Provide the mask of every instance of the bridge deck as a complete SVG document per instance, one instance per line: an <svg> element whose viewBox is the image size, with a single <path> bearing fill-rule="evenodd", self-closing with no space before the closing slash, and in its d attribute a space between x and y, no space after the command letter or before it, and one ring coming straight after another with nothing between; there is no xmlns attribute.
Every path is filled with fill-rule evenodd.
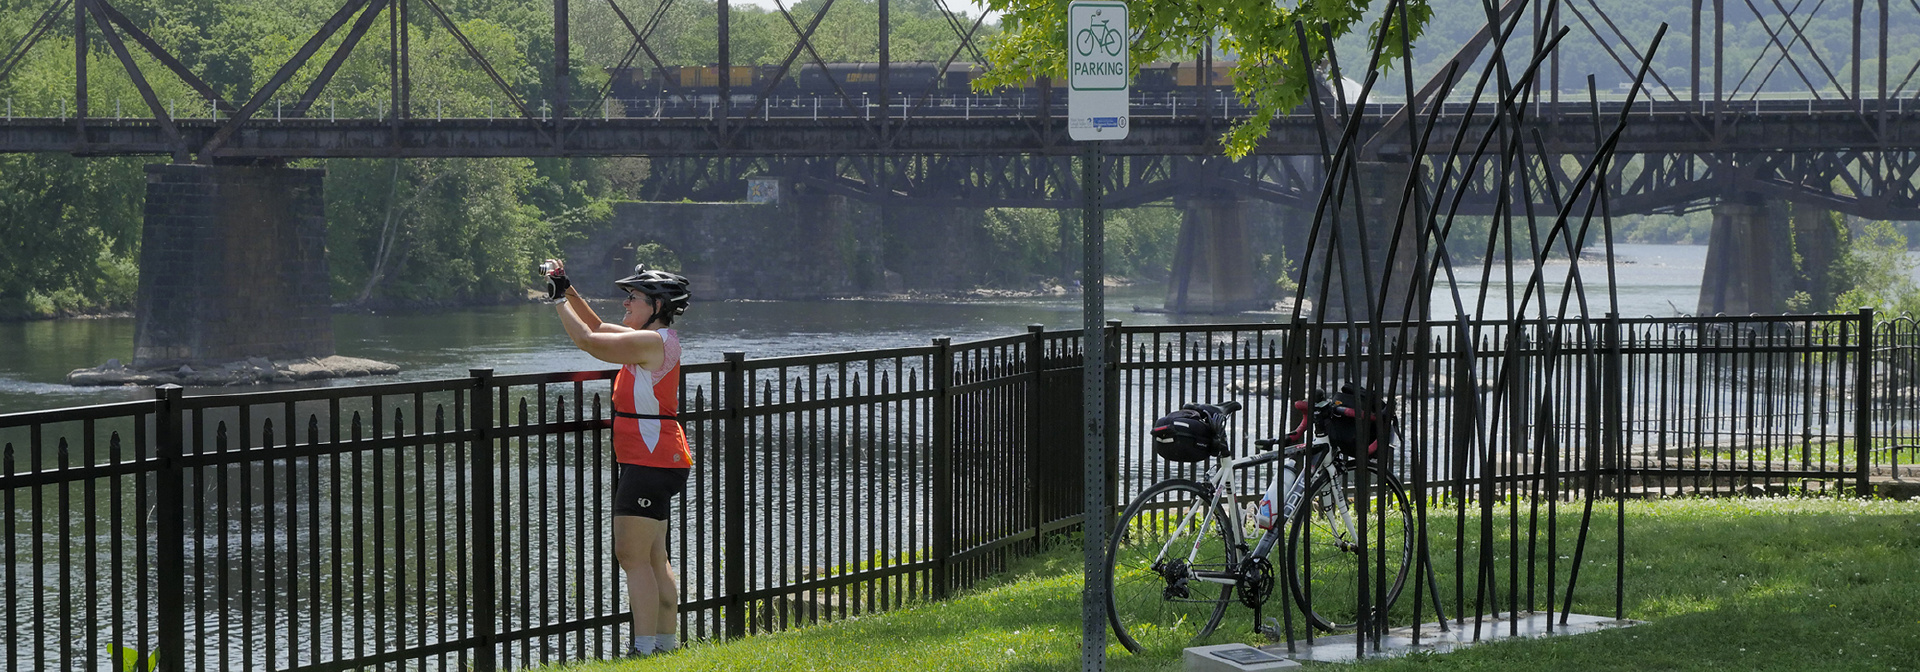
<svg viewBox="0 0 1920 672"><path fill-rule="evenodd" d="M252 119L214 154L217 159L308 158L569 156L779 156L889 154L1003 155L1076 153L1083 146L1066 138L1063 108L1045 116L1036 108L997 108L988 113L949 105L910 109L916 115L882 121L859 116L814 116L805 108L720 119L690 116L626 117L569 119L557 126L554 121L518 118L404 119ZM1848 101L1805 100L1742 101L1721 106L1683 101L1635 105L1618 151L1627 154L1754 152L1920 151L1920 106L1892 100L1881 110L1871 100L1864 112ZM15 118L0 121L0 152L54 152L90 156L170 154L202 147L228 120L176 119L179 137L171 139L153 119ZM1133 117L1129 138L1103 144L1108 153L1123 155L1215 155L1221 152L1217 141L1232 119L1149 114ZM1587 103L1530 106L1530 127L1539 129L1547 152L1581 155L1593 151L1596 127ZM1269 155L1318 155L1323 145L1312 116L1277 117L1257 153ZM1446 155L1469 110L1462 103L1445 107L1426 152ZM1361 120L1361 138L1380 132L1398 105L1372 105ZM1492 106L1484 105L1472 115L1464 142L1468 152L1494 118ZM1378 150L1389 155L1406 153L1405 136L1387 132ZM1603 104L1599 126L1608 131L1619 117L1619 103Z"/></svg>

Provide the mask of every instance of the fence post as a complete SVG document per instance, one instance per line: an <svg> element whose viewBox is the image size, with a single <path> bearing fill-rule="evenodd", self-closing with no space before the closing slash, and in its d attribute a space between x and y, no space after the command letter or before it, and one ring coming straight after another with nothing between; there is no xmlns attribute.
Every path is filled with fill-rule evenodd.
<svg viewBox="0 0 1920 672"><path fill-rule="evenodd" d="M1874 345L1874 308L1863 307L1859 309L1860 320L1859 353L1856 374L1855 411L1856 485L1856 496L1866 498L1872 495L1869 472L1872 424L1872 381Z"/></svg>
<svg viewBox="0 0 1920 672"><path fill-rule="evenodd" d="M472 497L469 526L473 536L471 564L473 569L474 658L472 668L479 672L490 672L496 669L494 642L497 607L496 559L493 465L493 393L490 368L474 368L469 371L472 381L469 423L473 437L469 459L469 475Z"/></svg>
<svg viewBox="0 0 1920 672"><path fill-rule="evenodd" d="M1044 421L1042 384L1044 368L1044 325L1029 325L1026 357L1029 377L1026 399L1026 481L1029 524L1034 534L1031 552L1037 553L1043 548L1046 517L1042 485L1039 481L1043 448L1040 429Z"/></svg>
<svg viewBox="0 0 1920 672"><path fill-rule="evenodd" d="M723 356L725 364L722 398L725 405L723 468L721 488L725 504L724 550L725 630L728 639L745 637L747 620L744 598L746 570L746 500L745 419L742 409L748 396L744 388L744 352L725 352Z"/></svg>
<svg viewBox="0 0 1920 672"><path fill-rule="evenodd" d="M933 579L932 584L934 599L945 599L949 592L949 562L953 522L951 408L950 390L953 361L950 337L932 339L935 350L932 377L933 393L931 419L933 481L931 498Z"/></svg>
<svg viewBox="0 0 1920 672"><path fill-rule="evenodd" d="M1124 458L1119 449L1120 438L1119 423L1122 411L1119 407L1121 346L1120 337L1122 321L1118 320L1108 320L1104 332L1104 355L1102 363L1104 371L1105 446L1104 450L1106 478L1105 496L1107 521L1112 522L1117 516L1117 509L1122 501L1118 488L1118 475L1120 463Z"/></svg>
<svg viewBox="0 0 1920 672"><path fill-rule="evenodd" d="M156 527L155 552L156 570L157 648L147 656L158 656L158 661L150 659L146 662L161 672L179 672L185 669L185 573L184 494L180 403L183 387L168 383L155 389L155 505L154 512Z"/></svg>

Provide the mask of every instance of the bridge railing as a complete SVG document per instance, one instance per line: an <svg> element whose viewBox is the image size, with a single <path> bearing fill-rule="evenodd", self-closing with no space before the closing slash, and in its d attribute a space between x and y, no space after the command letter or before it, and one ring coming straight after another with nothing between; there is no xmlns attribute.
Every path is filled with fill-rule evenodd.
<svg viewBox="0 0 1920 672"><path fill-rule="evenodd" d="M734 95L730 103L711 95L664 95L638 98L604 98L568 100L568 120L663 119L814 120L876 119L884 109L888 118L1009 119L1065 115L1067 102L1062 89L1045 98L1038 89L978 94L896 94L883 99L869 95ZM1904 98L1849 100L1832 93L1751 94L1719 101L1639 98L1631 114L1722 116L1811 114L1904 115L1917 106ZM1144 118L1185 119L1248 117L1258 109L1245 103L1227 86L1210 90L1134 91L1130 98L1130 116ZM280 100L267 103L248 123L264 127L350 120L387 120L393 110L381 102L320 100L300 114L295 114L296 100ZM408 118L414 121L513 119L520 116L509 100L474 99L445 100L425 98L412 101ZM4 99L0 99L0 120L11 123L34 123L75 118L70 99ZM206 99L170 99L164 102L170 117L181 123L226 121L229 114ZM1534 97L1530 115L1585 115L1591 104L1586 91L1566 91L1555 99L1544 93ZM137 100L96 101L86 120L100 123L153 119L152 113ZM1498 100L1443 102L1442 116L1458 116L1472 110L1475 115L1489 117L1500 113ZM1393 96L1376 96L1359 110L1364 116L1383 117L1399 113L1405 101ZM1623 93L1606 92L1597 99L1602 114L1618 115L1625 104ZM528 111L537 121L550 122L554 116L552 101L539 100L528 102ZM1304 105L1283 116L1312 116L1311 108ZM1323 101L1330 111L1335 101Z"/></svg>
<svg viewBox="0 0 1920 672"><path fill-rule="evenodd" d="M191 396L163 387L152 400L0 416L0 539L6 553L0 647L9 666L33 669L118 667L118 657L158 654L161 669L332 670L382 665L487 669L617 655L628 632L624 592L608 539L612 475L608 371L505 375L480 370L453 380ZM1101 342L1113 367L1108 394L1113 497L1122 502L1146 483L1187 469L1153 458L1142 428L1184 401L1244 400L1233 434L1238 451L1290 429L1288 394L1382 374L1405 430L1385 454L1417 492L1466 498L1594 490L1610 495L1850 489L1911 459L1920 412L1912 383L1919 332L1910 318L1877 323L1868 313L1834 316L1389 324L1378 333L1307 327L1297 355L1286 324L1110 326ZM694 447L693 473L670 521L683 601L680 631L689 638L732 637L848 618L951 595L1080 522L1080 332L1039 330L978 342L757 360L740 355L683 367L681 423ZM1255 493L1269 473L1248 474L1241 493Z"/></svg>

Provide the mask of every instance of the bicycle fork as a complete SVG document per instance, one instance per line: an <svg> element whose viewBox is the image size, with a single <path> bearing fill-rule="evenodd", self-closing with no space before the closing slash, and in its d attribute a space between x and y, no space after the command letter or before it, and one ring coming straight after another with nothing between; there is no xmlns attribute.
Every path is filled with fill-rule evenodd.
<svg viewBox="0 0 1920 672"><path fill-rule="evenodd" d="M1329 488L1322 498L1320 505L1328 525L1334 547L1341 552L1352 553L1359 552L1362 545L1355 540L1358 527L1352 515L1352 508L1344 495L1347 489L1350 473L1341 473L1329 468L1329 479L1336 479L1339 487Z"/></svg>

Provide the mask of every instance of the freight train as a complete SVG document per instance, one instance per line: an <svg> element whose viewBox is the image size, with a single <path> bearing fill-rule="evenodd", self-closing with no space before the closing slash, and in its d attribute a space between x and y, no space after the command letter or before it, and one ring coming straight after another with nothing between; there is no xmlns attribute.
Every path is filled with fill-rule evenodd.
<svg viewBox="0 0 1920 672"><path fill-rule="evenodd" d="M778 65L732 66L728 69L730 98L737 102L749 102L764 91L776 98L816 97L838 97L842 91L849 97L879 97L881 84L878 63L799 64L782 73ZM620 100L663 100L675 102L715 102L719 94L720 67L715 65L691 65L656 68L610 68L612 98ZM973 95L972 81L987 70L981 65L955 61L944 70L935 62L894 62L888 72L886 85L892 98L933 96L950 97ZM1150 94L1189 90L1208 84L1229 89L1233 84L1232 61L1214 61L1211 79L1205 77L1207 68L1196 62L1158 62L1142 66L1132 85L1133 92ZM1037 82L1030 80L1002 95L1039 88Z"/></svg>

